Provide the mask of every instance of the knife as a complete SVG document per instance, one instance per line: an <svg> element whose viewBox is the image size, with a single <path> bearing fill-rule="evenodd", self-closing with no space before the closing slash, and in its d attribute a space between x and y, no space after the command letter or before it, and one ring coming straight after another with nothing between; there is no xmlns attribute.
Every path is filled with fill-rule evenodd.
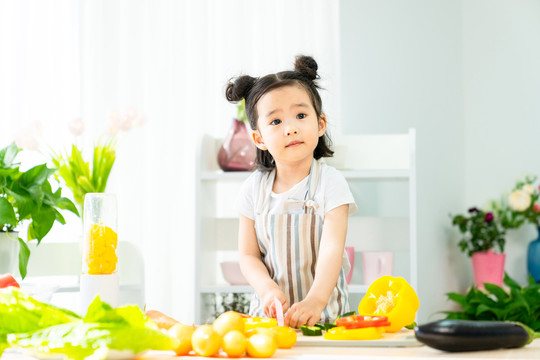
<svg viewBox="0 0 540 360"><path fill-rule="evenodd" d="M284 326L284 321L283 308L281 303L277 297L274 297L274 302L276 314L276 318L277 320L278 326Z"/></svg>

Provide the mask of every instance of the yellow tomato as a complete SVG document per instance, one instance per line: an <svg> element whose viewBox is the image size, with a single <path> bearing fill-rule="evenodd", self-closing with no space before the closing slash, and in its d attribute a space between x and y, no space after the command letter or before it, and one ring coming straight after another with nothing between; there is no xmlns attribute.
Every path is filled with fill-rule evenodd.
<svg viewBox="0 0 540 360"><path fill-rule="evenodd" d="M278 326L277 325L277 320L273 318L253 317L244 318L245 331L255 328L262 327L269 328Z"/></svg>
<svg viewBox="0 0 540 360"><path fill-rule="evenodd" d="M275 352L277 348L277 345L273 337L265 334L256 334L252 336L248 339L247 346L247 352L250 357L260 358L264 358L272 356Z"/></svg>
<svg viewBox="0 0 540 360"><path fill-rule="evenodd" d="M179 344L174 350L177 355L185 355L189 353L192 349L192 336L195 330L193 326L178 323L172 326L168 331L169 334L179 340Z"/></svg>
<svg viewBox="0 0 540 360"><path fill-rule="evenodd" d="M249 338L254 335L257 334L264 334L272 337L275 338L275 333L271 330L274 328L269 328L260 327L256 328L250 329L245 332L246 337Z"/></svg>
<svg viewBox="0 0 540 360"><path fill-rule="evenodd" d="M288 349L293 347L296 343L297 339L297 335L296 331L291 328L287 326L280 326L269 329L274 333L274 337L276 341L278 348L283 349Z"/></svg>
<svg viewBox="0 0 540 360"><path fill-rule="evenodd" d="M243 333L236 330L232 330L223 336L222 347L223 351L230 357L240 357L245 353L247 345L247 340Z"/></svg>
<svg viewBox="0 0 540 360"><path fill-rule="evenodd" d="M201 326L196 329L192 335L191 340L192 348L198 355L203 356L212 356L217 354L221 346L221 338L211 325L206 324Z"/></svg>
<svg viewBox="0 0 540 360"><path fill-rule="evenodd" d="M219 316L214 322L213 325L214 330L222 337L227 333L234 330L238 331L242 333L244 332L244 322L243 318L239 313L232 311L227 311Z"/></svg>

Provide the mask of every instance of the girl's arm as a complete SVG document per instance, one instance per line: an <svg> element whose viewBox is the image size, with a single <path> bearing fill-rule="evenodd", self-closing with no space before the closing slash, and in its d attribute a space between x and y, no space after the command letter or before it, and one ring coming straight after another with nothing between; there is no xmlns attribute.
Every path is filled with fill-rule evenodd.
<svg viewBox="0 0 540 360"><path fill-rule="evenodd" d="M292 327L298 327L306 324L311 326L320 320L320 316L325 307L338 279L342 266L342 259L346 237L348 221L348 211L349 205L345 204L331 210L325 215L321 240L319 249L314 281L312 286L304 300L291 306L289 311L286 316L285 323Z"/></svg>
<svg viewBox="0 0 540 360"><path fill-rule="evenodd" d="M289 304L287 298L270 276L266 267L261 259L260 250L257 241L254 220L248 218L240 214L239 231L239 260L241 269L243 274L253 288L260 297L263 303L263 309L266 316L271 317L275 317L275 309L273 306L274 300L274 296L281 300L284 312L289 308Z"/></svg>

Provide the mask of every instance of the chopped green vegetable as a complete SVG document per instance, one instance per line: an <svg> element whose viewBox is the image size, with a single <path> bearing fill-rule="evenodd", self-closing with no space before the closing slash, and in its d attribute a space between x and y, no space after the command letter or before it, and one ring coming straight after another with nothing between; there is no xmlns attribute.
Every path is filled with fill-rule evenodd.
<svg viewBox="0 0 540 360"><path fill-rule="evenodd" d="M324 330L327 331L332 328L336 327L337 325L334 323L325 323L324 326Z"/></svg>
<svg viewBox="0 0 540 360"><path fill-rule="evenodd" d="M350 316L352 315L356 315L356 311L351 311L340 315L337 317L338 319L344 317Z"/></svg>
<svg viewBox="0 0 540 360"><path fill-rule="evenodd" d="M309 326L303 325L299 327L301 331L304 336L320 336L322 335L322 331L321 327L315 326Z"/></svg>
<svg viewBox="0 0 540 360"><path fill-rule="evenodd" d="M413 329L418 325L416 324L418 323L414 322L410 324L405 326L405 328L409 329Z"/></svg>

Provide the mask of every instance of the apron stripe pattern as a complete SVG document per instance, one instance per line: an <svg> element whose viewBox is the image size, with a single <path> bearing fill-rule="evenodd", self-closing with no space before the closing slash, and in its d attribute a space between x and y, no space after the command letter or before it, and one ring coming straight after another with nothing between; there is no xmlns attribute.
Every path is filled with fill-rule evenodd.
<svg viewBox="0 0 540 360"><path fill-rule="evenodd" d="M275 169L267 177L260 198L256 200L257 212L255 223L257 238L262 259L271 277L278 285L288 298L290 305L303 300L309 291L314 281L321 236L323 227L323 218L315 213L316 204L313 200L313 195L316 190L320 173L320 166L315 159L312 164L308 182L308 192L303 200L291 199L291 202L303 204L305 211L299 214L269 214L272 187L275 176ZM345 275L348 271L349 262L344 250L342 257L343 264L339 277L321 316L320 322L334 321L337 316L348 311L348 293ZM264 316L261 299L254 293L250 307L250 315L255 316Z"/></svg>

